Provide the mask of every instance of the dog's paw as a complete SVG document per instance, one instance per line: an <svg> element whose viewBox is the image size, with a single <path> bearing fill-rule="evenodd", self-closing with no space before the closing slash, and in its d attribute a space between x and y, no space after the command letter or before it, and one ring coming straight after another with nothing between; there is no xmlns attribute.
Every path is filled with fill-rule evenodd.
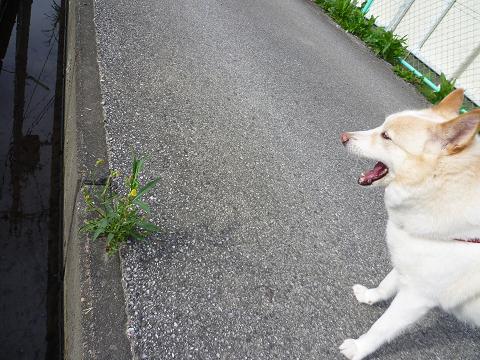
<svg viewBox="0 0 480 360"><path fill-rule="evenodd" d="M361 352L359 348L359 345L357 344L358 340L351 339L347 339L341 344L339 348L341 353L346 357L351 360L361 360L364 356Z"/></svg>
<svg viewBox="0 0 480 360"><path fill-rule="evenodd" d="M376 289L369 289L364 286L357 284L352 287L355 296L358 301L358 302L367 304L371 305L379 301L379 297Z"/></svg>

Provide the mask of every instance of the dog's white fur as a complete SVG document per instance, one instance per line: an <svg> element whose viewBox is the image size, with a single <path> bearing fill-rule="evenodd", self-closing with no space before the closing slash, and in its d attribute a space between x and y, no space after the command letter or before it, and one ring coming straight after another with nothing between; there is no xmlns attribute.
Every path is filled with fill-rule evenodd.
<svg viewBox="0 0 480 360"><path fill-rule="evenodd" d="M457 89L437 105L430 109L397 113L388 117L383 125L373 130L349 133L348 150L360 156L381 161L389 167L388 175L374 184L385 184L385 202L388 213L388 221L386 235L393 268L377 288L369 289L361 285L354 285L353 290L358 302L372 304L395 297L388 309L373 325L370 330L356 339L346 339L340 347L341 353L351 360L360 360L394 338L433 308L438 307L475 326L480 326L480 244L454 240L480 238L480 142L476 134L480 120L480 111L476 110L459 116L458 112L463 100L463 90ZM381 136L385 131L390 140Z"/></svg>

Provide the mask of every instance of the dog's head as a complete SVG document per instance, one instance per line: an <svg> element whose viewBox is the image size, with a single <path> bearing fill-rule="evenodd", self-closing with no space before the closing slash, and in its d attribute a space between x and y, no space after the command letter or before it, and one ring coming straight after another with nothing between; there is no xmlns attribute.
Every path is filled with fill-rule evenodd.
<svg viewBox="0 0 480 360"><path fill-rule="evenodd" d="M352 154L378 161L374 168L363 173L358 180L360 185L386 185L393 181L399 180L411 182L415 182L424 179L432 173L442 157L458 154L471 146L480 123L480 110L475 110L459 116L459 110L463 102L463 89L457 89L432 108L423 110L405 111L388 116L381 126L367 131L347 132L341 134L341 141Z"/></svg>

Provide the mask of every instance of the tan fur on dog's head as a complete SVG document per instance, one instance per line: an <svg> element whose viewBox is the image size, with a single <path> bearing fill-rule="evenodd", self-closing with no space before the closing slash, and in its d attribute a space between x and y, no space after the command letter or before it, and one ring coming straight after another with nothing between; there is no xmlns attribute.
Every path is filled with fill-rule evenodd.
<svg viewBox="0 0 480 360"><path fill-rule="evenodd" d="M422 181L433 174L434 170L451 156L466 150L474 141L480 122L480 110L475 110L459 116L459 111L463 101L463 89L456 89L438 104L429 109L401 112L388 116L382 125L372 130L346 133L342 134L342 141L349 151L357 155L379 161L375 168L362 175L359 180L361 185L380 184L387 184L393 181L397 181L410 184Z"/></svg>

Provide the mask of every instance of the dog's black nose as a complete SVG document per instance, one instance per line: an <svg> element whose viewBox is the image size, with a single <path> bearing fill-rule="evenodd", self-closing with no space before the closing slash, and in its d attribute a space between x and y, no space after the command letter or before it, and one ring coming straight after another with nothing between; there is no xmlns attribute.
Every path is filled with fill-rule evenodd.
<svg viewBox="0 0 480 360"><path fill-rule="evenodd" d="M346 144L350 139L350 137L349 133L343 132L345 133L342 133L340 137L341 139L342 144L345 145L346 145Z"/></svg>

